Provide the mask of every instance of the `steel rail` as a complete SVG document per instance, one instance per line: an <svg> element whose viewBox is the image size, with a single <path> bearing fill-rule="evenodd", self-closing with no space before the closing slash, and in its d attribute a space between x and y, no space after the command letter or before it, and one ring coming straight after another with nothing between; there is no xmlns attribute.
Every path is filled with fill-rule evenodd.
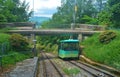
<svg viewBox="0 0 120 77"><path fill-rule="evenodd" d="M68 62L84 70L95 77L116 77L106 72L95 68L85 64L78 62L74 61L70 61Z"/></svg>
<svg viewBox="0 0 120 77"><path fill-rule="evenodd" d="M104 70L93 66L83 62L79 61L78 63L82 64L89 67L101 72L104 73L104 74L109 76L110 77L116 77L114 75Z"/></svg>
<svg viewBox="0 0 120 77"><path fill-rule="evenodd" d="M57 72L60 77L64 77L64 74L61 73L59 69L52 61L53 60L49 60L51 59L44 53L41 54L44 55L44 56L53 66Z"/></svg>

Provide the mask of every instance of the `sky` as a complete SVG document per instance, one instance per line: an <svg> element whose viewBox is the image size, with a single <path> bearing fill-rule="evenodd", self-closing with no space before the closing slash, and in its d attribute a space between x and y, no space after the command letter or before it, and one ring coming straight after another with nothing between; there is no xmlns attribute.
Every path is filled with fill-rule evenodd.
<svg viewBox="0 0 120 77"><path fill-rule="evenodd" d="M34 9L34 16L38 16L47 17L52 17L53 13L57 12L57 7L60 6L61 6L61 0L26 0L26 2L29 2L30 8L31 9L35 8ZM33 6L34 3L34 8ZM20 0L22 1L24 0Z"/></svg>

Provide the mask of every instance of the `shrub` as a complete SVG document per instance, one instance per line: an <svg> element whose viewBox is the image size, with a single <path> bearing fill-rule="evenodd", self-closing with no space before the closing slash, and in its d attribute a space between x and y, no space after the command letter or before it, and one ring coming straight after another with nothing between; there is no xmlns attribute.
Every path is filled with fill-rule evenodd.
<svg viewBox="0 0 120 77"><path fill-rule="evenodd" d="M28 40L26 38L19 34L12 34L10 38L10 42L13 49L16 50L24 50L28 49L28 44L29 46Z"/></svg>
<svg viewBox="0 0 120 77"><path fill-rule="evenodd" d="M100 42L106 44L107 44L116 37L116 33L112 31L107 31L103 32L101 35L100 33L99 40Z"/></svg>
<svg viewBox="0 0 120 77"><path fill-rule="evenodd" d="M2 33L0 33L0 43L9 42L10 35Z"/></svg>
<svg viewBox="0 0 120 77"><path fill-rule="evenodd" d="M10 54L6 56L4 56L2 57L2 61L3 67L9 67L9 65L13 65L17 62L23 61L23 60L31 57L29 52L29 54L26 54L28 55L21 53L12 51L8 53ZM12 54L13 54L13 55L12 56Z"/></svg>

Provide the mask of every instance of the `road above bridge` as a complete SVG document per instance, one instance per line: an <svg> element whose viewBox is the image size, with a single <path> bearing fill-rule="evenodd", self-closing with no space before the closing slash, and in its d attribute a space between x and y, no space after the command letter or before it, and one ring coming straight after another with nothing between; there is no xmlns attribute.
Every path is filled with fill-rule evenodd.
<svg viewBox="0 0 120 77"><path fill-rule="evenodd" d="M81 34L87 36L92 35L96 33L100 33L104 31L88 31L78 30L64 29L41 29L37 30L39 29L35 29L33 30L10 30L6 32L9 33L17 33L25 35L35 34L36 35L68 35L77 34Z"/></svg>

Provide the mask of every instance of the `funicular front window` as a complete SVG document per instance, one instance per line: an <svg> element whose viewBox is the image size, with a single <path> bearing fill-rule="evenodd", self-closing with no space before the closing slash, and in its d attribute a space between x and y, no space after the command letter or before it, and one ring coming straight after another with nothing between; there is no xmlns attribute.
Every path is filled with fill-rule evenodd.
<svg viewBox="0 0 120 77"><path fill-rule="evenodd" d="M62 45L62 49L66 51L70 51L79 50L79 43L77 42L67 42L60 44Z"/></svg>

